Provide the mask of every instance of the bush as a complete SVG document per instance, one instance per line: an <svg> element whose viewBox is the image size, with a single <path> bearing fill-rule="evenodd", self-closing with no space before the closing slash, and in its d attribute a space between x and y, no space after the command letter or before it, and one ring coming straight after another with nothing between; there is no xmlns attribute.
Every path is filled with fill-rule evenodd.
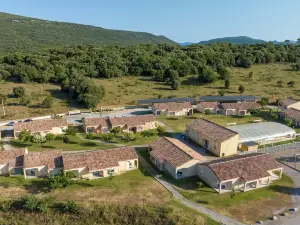
<svg viewBox="0 0 300 225"><path fill-rule="evenodd" d="M70 138L68 136L64 136L63 139L63 143L67 144L70 143Z"/></svg>
<svg viewBox="0 0 300 225"><path fill-rule="evenodd" d="M220 89L218 93L219 95L220 96L224 96L225 95L225 91L226 90L222 89L221 90Z"/></svg>
<svg viewBox="0 0 300 225"><path fill-rule="evenodd" d="M13 93L15 96L16 97L23 97L26 93L26 91L24 87L16 87L14 88L13 89Z"/></svg>
<svg viewBox="0 0 300 225"><path fill-rule="evenodd" d="M260 103L262 106L265 106L269 104L269 97L262 97Z"/></svg>
<svg viewBox="0 0 300 225"><path fill-rule="evenodd" d="M249 73L249 78L251 78L252 80L253 76L253 72L251 70Z"/></svg>
<svg viewBox="0 0 300 225"><path fill-rule="evenodd" d="M224 87L227 89L229 89L230 85L230 80L226 79L224 83Z"/></svg>
<svg viewBox="0 0 300 225"><path fill-rule="evenodd" d="M290 127L292 126L293 122L292 120L288 119L286 120L285 121L286 125Z"/></svg>
<svg viewBox="0 0 300 225"><path fill-rule="evenodd" d="M283 87L283 82L284 81L278 80L276 84L277 84L278 87Z"/></svg>
<svg viewBox="0 0 300 225"><path fill-rule="evenodd" d="M35 196L36 195L29 195L27 196L26 196L22 198L23 202L23 207L27 210L32 211L30 212L37 211L38 211L39 201Z"/></svg>
<svg viewBox="0 0 300 225"><path fill-rule="evenodd" d="M42 107L47 108L52 108L54 103L54 98L50 96L48 96L43 100L42 105Z"/></svg>
<svg viewBox="0 0 300 225"><path fill-rule="evenodd" d="M260 109L250 109L250 114L254 116L258 116L260 113Z"/></svg>
<svg viewBox="0 0 300 225"><path fill-rule="evenodd" d="M65 202L60 204L59 209L63 212L73 213L77 213L79 209L78 205L73 201L72 200L68 200Z"/></svg>
<svg viewBox="0 0 300 225"><path fill-rule="evenodd" d="M68 135L72 136L76 136L77 132L78 132L76 128L71 126L72 127L68 127L65 131L65 134Z"/></svg>
<svg viewBox="0 0 300 225"><path fill-rule="evenodd" d="M199 82L207 83L211 83L215 81L219 78L219 74L215 71L212 69L208 67L206 68L204 68L203 72L199 74L198 78Z"/></svg>
<svg viewBox="0 0 300 225"><path fill-rule="evenodd" d="M31 141L34 143L40 144L46 142L46 138L40 135L36 134L37 135L33 135Z"/></svg>
<svg viewBox="0 0 300 225"><path fill-rule="evenodd" d="M75 176L74 174L70 172L66 172L66 173L61 172L59 175L54 176L50 176L48 179L48 183L49 185L52 189L63 188L67 187L73 184L73 182L72 178L75 178Z"/></svg>
<svg viewBox="0 0 300 225"><path fill-rule="evenodd" d="M31 135L29 131L25 130L21 131L18 137L18 138L22 143L26 142L31 141Z"/></svg>
<svg viewBox="0 0 300 225"><path fill-rule="evenodd" d="M13 205L14 202L11 200L6 200L8 201L3 201L0 205L0 210L3 211L7 212L8 211L12 209Z"/></svg>
<svg viewBox="0 0 300 225"><path fill-rule="evenodd" d="M147 131L142 131L141 134L143 137L148 137L153 136L156 134L152 131L146 130Z"/></svg>
<svg viewBox="0 0 300 225"><path fill-rule="evenodd" d="M113 134L108 133L106 134L102 134L100 135L100 139L106 142L111 142L114 136Z"/></svg>
<svg viewBox="0 0 300 225"><path fill-rule="evenodd" d="M94 134L90 133L86 134L86 139L94 139Z"/></svg>
<svg viewBox="0 0 300 225"><path fill-rule="evenodd" d="M294 87L295 83L295 81L290 81L286 84L290 87Z"/></svg>
<svg viewBox="0 0 300 225"><path fill-rule="evenodd" d="M128 141L133 141L135 138L135 134L131 132L126 132L125 134L124 132L123 139L123 140Z"/></svg>
<svg viewBox="0 0 300 225"><path fill-rule="evenodd" d="M22 96L20 100L20 104L27 106L30 104L31 104L31 100L32 100L30 95L26 95Z"/></svg>
<svg viewBox="0 0 300 225"><path fill-rule="evenodd" d="M246 88L242 85L239 85L239 88L238 89L241 94L244 93L245 89Z"/></svg>
<svg viewBox="0 0 300 225"><path fill-rule="evenodd" d="M120 127L115 127L111 129L110 132L111 133L115 135L121 133L122 131Z"/></svg>
<svg viewBox="0 0 300 225"><path fill-rule="evenodd" d="M166 128L162 126L158 126L157 128L157 132L160 133L165 133L166 132Z"/></svg>
<svg viewBox="0 0 300 225"><path fill-rule="evenodd" d="M49 133L45 136L45 137L47 141L50 141L55 140L56 136L55 134Z"/></svg>
<svg viewBox="0 0 300 225"><path fill-rule="evenodd" d="M206 115L210 115L211 114L211 110L209 109L205 109L205 113Z"/></svg>
<svg viewBox="0 0 300 225"><path fill-rule="evenodd" d="M178 80L173 80L171 83L171 88L174 90L178 90L180 86L180 84Z"/></svg>
<svg viewBox="0 0 300 225"><path fill-rule="evenodd" d="M38 211L41 212L45 213L48 212L50 207L51 207L54 200L54 198L50 196L51 197L47 197L39 201L37 208Z"/></svg>

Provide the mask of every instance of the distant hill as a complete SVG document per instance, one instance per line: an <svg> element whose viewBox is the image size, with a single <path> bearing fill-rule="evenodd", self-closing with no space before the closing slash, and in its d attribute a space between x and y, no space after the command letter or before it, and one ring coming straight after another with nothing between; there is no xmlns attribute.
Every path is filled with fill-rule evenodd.
<svg viewBox="0 0 300 225"><path fill-rule="evenodd" d="M258 39L254 39L246 36L239 36L237 37L228 37L212 39L207 41L202 41L198 43L201 44L208 44L224 42L236 44L253 44L262 43L266 43L266 41Z"/></svg>
<svg viewBox="0 0 300 225"><path fill-rule="evenodd" d="M136 44L161 43L175 44L176 43L164 36L158 36L144 32L138 32L115 30L106 29L88 25L83 25L71 23L50 21L14 15L0 12L0 53L14 51L27 51L45 47L74 45L95 44L114 44L127 45Z"/></svg>
<svg viewBox="0 0 300 225"><path fill-rule="evenodd" d="M189 46L190 45L195 44L197 43L191 42L185 42L183 43L178 43L179 45L184 46Z"/></svg>

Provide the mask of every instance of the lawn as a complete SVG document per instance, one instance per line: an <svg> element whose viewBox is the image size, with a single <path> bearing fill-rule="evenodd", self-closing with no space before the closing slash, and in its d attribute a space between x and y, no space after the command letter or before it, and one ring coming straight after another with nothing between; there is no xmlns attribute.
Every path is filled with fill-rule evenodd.
<svg viewBox="0 0 300 225"><path fill-rule="evenodd" d="M273 215L274 212L285 207L290 207L292 203L292 200L290 196L294 183L290 177L283 175L281 179L274 182L268 187L250 191L248 192L238 192L233 198L230 193L226 193L220 194L216 192L210 187L206 186L199 188L198 182L199 178L189 178L181 180L175 180L169 176L164 177L171 182L174 186L182 195L191 200L214 210L220 213L234 218L245 223L252 223L261 219L263 220Z"/></svg>
<svg viewBox="0 0 300 225"><path fill-rule="evenodd" d="M83 140L77 136L71 136L70 139L70 143L67 144L63 142L63 137L61 136L57 136L55 140L40 144L32 143L23 143L18 140L11 140L10 143L13 146L19 148L24 148L27 146L29 151L55 150L56 149L66 151L91 150L104 149L112 148L116 148L116 146L112 144L107 145L92 141Z"/></svg>
<svg viewBox="0 0 300 225"><path fill-rule="evenodd" d="M146 77L139 77L126 76L122 77L107 79L95 79L94 81L104 86L107 93L101 103L102 107L110 106L135 105L137 100L142 99L148 99L162 97L197 97L203 95L218 95L218 91L224 87L223 81L217 81L211 84L203 85L200 86L196 76L189 76L181 78L181 85L179 90L174 90L162 83L157 82L153 82L152 78ZM61 113L70 110L83 108L73 99L71 99L65 94L61 92L59 85L30 83L26 84L21 84L12 80L10 81L0 81L1 92L9 95L6 105L7 117L2 118L2 120L13 118L17 119L24 118L31 116L38 116L53 113ZM290 64L262 64L260 65L253 65L251 69L237 68L231 68L232 79L230 88L226 91L226 95L239 95L238 88L240 84L244 85L246 88L244 95L249 95L268 96L273 98L300 97L300 92L299 88L300 80L300 72L289 71ZM29 107L20 105L18 99L11 96L14 86L24 86L33 96L33 102ZM45 109L40 107L40 104L47 95L51 95L56 99L56 103L52 109ZM291 88L285 84L291 80L295 81L295 86ZM276 87L277 80L282 80L284 83L283 87ZM254 75L253 79L248 78L249 71L253 71Z"/></svg>

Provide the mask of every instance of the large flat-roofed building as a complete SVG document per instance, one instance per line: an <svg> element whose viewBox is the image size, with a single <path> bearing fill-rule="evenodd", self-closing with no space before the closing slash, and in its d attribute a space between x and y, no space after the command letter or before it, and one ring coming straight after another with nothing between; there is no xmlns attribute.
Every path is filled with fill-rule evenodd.
<svg viewBox="0 0 300 225"><path fill-rule="evenodd" d="M233 155L237 154L239 135L238 133L227 128L217 124L205 119L196 119L191 124L187 125L186 132L187 137L191 140L210 151L215 155L221 157Z"/></svg>
<svg viewBox="0 0 300 225"><path fill-rule="evenodd" d="M270 154L260 153L251 153L249 154L242 155L211 161L206 163L202 163L198 164L198 177L215 190L220 193L232 191L233 189L237 191L247 191L259 188L268 186L273 181L281 178L282 173L283 169L282 165L277 162Z"/></svg>
<svg viewBox="0 0 300 225"><path fill-rule="evenodd" d="M190 102L167 102L165 103L157 103L153 104L152 109L153 114L156 116L177 116L192 115L193 113L193 108Z"/></svg>
<svg viewBox="0 0 300 225"><path fill-rule="evenodd" d="M233 131L238 133L240 137L239 139L239 143L251 142L255 142L259 145L264 144L271 143L288 140L294 139L296 134L295 130L287 126L280 123L272 122L260 122L258 123L253 123L230 126L226 127Z"/></svg>

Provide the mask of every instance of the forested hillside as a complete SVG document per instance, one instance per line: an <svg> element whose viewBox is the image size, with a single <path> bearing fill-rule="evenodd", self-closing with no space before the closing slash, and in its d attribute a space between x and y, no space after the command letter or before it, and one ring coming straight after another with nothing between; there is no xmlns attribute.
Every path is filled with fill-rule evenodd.
<svg viewBox="0 0 300 225"><path fill-rule="evenodd" d="M152 77L155 81L164 82L169 85L175 90L179 88L180 82L178 82L179 78L189 75L196 75L201 84L207 83L211 83L217 80L224 80L229 85L231 79L235 79L230 74L227 67L240 67L249 68L255 63L263 63L288 62L293 63L292 70L300 70L300 46L296 45L275 45L271 43L266 44L248 45L216 44L212 45L194 45L186 47L181 47L176 45L158 44L128 46L104 46L100 47L80 46L69 48L56 48L31 54L12 54L4 57L0 65L0 75L3 80L13 76L23 82L53 83L61 85L61 90L69 93L69 95L77 99L88 107L95 107L99 102L105 93L104 88L91 82L88 78L104 78L119 77L128 75Z"/></svg>
<svg viewBox="0 0 300 225"><path fill-rule="evenodd" d="M40 48L59 46L84 45L114 44L125 45L155 43L165 43L174 44L176 43L163 36L157 36L149 33L114 30L107 29L86 25L70 23L49 21L33 18L14 15L0 12L0 53L16 51L29 51L36 50Z"/></svg>
<svg viewBox="0 0 300 225"><path fill-rule="evenodd" d="M259 44L266 43L266 41L258 39L254 39L246 36L239 36L237 37L226 37L213 39L205 41L202 41L198 43L201 44L208 44L219 43L223 42L235 44Z"/></svg>

